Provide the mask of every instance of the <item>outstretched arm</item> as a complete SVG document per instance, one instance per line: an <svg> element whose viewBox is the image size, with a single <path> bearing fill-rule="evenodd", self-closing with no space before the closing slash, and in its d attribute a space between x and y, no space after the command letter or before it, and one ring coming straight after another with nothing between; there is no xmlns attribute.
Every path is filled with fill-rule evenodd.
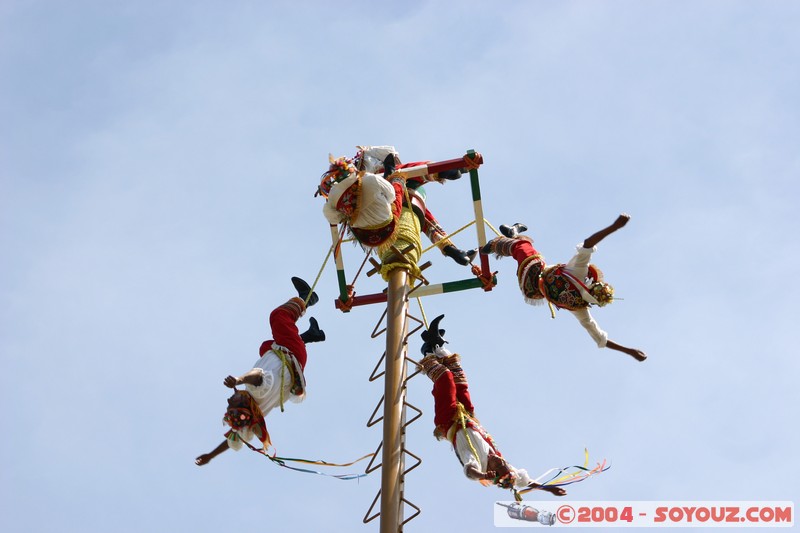
<svg viewBox="0 0 800 533"><path fill-rule="evenodd" d="M493 470L485 473L480 470L476 465L471 463L466 465L465 470L465 475L469 478L475 480L492 480L496 474Z"/></svg>
<svg viewBox="0 0 800 533"><path fill-rule="evenodd" d="M228 449L228 444L227 440L225 440L213 450L207 454L203 454L197 457L195 461L196 465L200 466L204 465L208 463L214 458Z"/></svg>
<svg viewBox="0 0 800 533"><path fill-rule="evenodd" d="M593 248L595 246L606 237L612 233L625 226L630 219L630 215L624 213L619 215L615 221L609 226L595 233L586 239L584 240L583 247L589 249Z"/></svg>
<svg viewBox="0 0 800 533"><path fill-rule="evenodd" d="M627 347L619 344L609 339L606 344L606 347L615 350L625 353L633 357L638 361L642 362L642 361L646 360L647 356L642 350Z"/></svg>
<svg viewBox="0 0 800 533"><path fill-rule="evenodd" d="M232 376L228 376L223 380L224 385L230 388L233 388L238 385L247 384L258 386L262 384L263 380L263 375L258 369L253 369L237 378Z"/></svg>
<svg viewBox="0 0 800 533"><path fill-rule="evenodd" d="M556 496L564 496L567 494L565 489L560 487L550 486L543 486L537 483L533 483L529 486L532 488L536 488L550 493Z"/></svg>

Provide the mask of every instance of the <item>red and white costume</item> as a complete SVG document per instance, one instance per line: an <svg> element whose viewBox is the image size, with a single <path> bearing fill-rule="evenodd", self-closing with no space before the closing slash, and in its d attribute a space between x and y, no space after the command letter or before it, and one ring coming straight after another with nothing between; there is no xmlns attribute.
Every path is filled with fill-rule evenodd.
<svg viewBox="0 0 800 533"><path fill-rule="evenodd" d="M466 378L456 381L452 372L448 369L433 382L433 389L436 433L450 442L457 457L464 468L465 476L472 466L486 473L489 454L502 456L490 436L474 416L474 407L472 403ZM524 469L516 469L508 465L515 478L514 485L518 488L526 486L532 481ZM454 355L444 347L438 347L433 352L438 358Z"/></svg>
<svg viewBox="0 0 800 533"><path fill-rule="evenodd" d="M447 234L430 211L426 208L424 191L418 187L431 179L430 175L411 178L407 181L408 188L403 186L403 180L398 178L387 180L382 177L383 169L383 160L390 154L398 154L392 146L380 146L378 147L359 147L360 151L357 157L357 164L347 177L332 185L323 208L323 214L330 224L335 225L346 222L359 242L366 246L376 247L390 240L405 203L407 194L416 213L420 221L421 231L427 235L431 242L441 247L452 243L447 238ZM419 162L398 165L397 169L408 168L425 163Z"/></svg>
<svg viewBox="0 0 800 533"><path fill-rule="evenodd" d="M599 303L588 291L583 282L589 275L597 277L597 270L590 262L592 253L596 252L596 247L590 249L584 248L582 244L578 244L576 253L567 264L547 266L543 257L533 246L531 242L525 239L516 239L511 248L511 254L518 263L517 273L520 288L527 303L534 305L549 301L557 307L569 310L594 340L599 348L605 348L609 335L601 329L589 312L590 305Z"/></svg>
<svg viewBox="0 0 800 533"><path fill-rule="evenodd" d="M305 302L300 298L293 298L271 312L269 319L273 340L264 341L259 349L260 357L252 367L261 374L262 380L260 385L245 384L245 389L255 400L265 417L273 409L287 400L296 403L302 402L305 397L305 380L303 372L307 358L306 346L300 336L296 322L305 312ZM255 436L249 427L235 430L239 438L248 441ZM240 439L228 437L228 446L236 451L242 447Z"/></svg>

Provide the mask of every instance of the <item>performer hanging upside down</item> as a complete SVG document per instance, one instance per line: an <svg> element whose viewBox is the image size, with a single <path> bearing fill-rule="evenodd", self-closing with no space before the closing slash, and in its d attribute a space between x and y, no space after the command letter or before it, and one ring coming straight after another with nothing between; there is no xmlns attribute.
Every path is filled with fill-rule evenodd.
<svg viewBox="0 0 800 533"><path fill-rule="evenodd" d="M293 276L292 281L300 297L294 297L271 312L269 320L274 340L263 341L259 351L260 355L252 370L238 377L228 376L222 381L225 386L234 389L234 393L228 400L228 407L222 422L232 427L225 435L226 439L211 452L197 456L196 465L204 465L229 448L240 450L243 442L249 441L255 436L260 440L265 449L271 444L264 417L274 408L280 406L282 412L285 398L297 404L305 398L305 380L303 372L307 359L306 344L325 340L325 335L314 318L310 318L310 328L300 335L295 322L305 313L307 298L309 307L318 301L318 297L306 282ZM245 390L236 390L237 385L244 385Z"/></svg>
<svg viewBox="0 0 800 533"><path fill-rule="evenodd" d="M340 158L335 160L331 157L329 170L324 173L317 192L327 199L322 211L330 224L346 223L358 241L364 246L380 248L392 244L397 235L397 229L403 208L411 208L418 218L421 230L446 255L461 265L468 265L477 254L476 250L465 251L457 248L425 204L425 192L422 184L431 181L453 180L461 177L461 172L456 170L406 179L394 173L396 169L420 165L425 163L401 164L395 148L388 146L373 147L358 147L359 151L354 159ZM411 203L409 207L406 194Z"/></svg>
<svg viewBox="0 0 800 533"><path fill-rule="evenodd" d="M513 256L518 264L517 274L520 288L526 301L534 306L547 300L557 307L569 310L587 331L601 349L605 347L625 353L640 361L646 360L646 354L641 350L624 346L609 339L607 333L600 328L589 312L590 305L605 306L613 301L613 287L603 280L602 272L594 265L589 263L592 253L596 251L596 245L609 235L626 225L631 216L623 213L609 226L593 234L577 246L577 252L568 263L547 266L542 255L533 247L531 238L518 234L527 230L525 224L501 225L500 230L503 235L488 242L481 251L486 254L495 253L497 257Z"/></svg>
<svg viewBox="0 0 800 533"><path fill-rule="evenodd" d="M456 456L464 468L465 475L470 479L478 481L485 486L494 485L506 489L537 488L559 496L565 495L566 491L562 487L543 486L533 482L525 470L517 469L505 461L492 438L475 417L466 376L460 364L460 356L451 352L443 346L447 341L443 338L445 331L437 327L445 315L440 315L431 322L429 329L422 334L423 344L421 350L425 356L418 364L433 382L435 436L438 440L447 439L452 445Z"/></svg>

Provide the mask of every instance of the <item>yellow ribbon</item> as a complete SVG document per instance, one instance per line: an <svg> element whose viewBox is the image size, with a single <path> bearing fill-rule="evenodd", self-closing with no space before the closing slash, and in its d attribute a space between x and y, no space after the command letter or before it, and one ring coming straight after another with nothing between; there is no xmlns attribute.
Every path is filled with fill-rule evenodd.
<svg viewBox="0 0 800 533"><path fill-rule="evenodd" d="M294 376L289 366L288 357L288 353L282 349L277 347L273 344L272 349L280 359L282 364L281 372L280 393L280 408L281 412L284 412L284 394L285 374L288 370L292 381L290 386L294 387Z"/></svg>
<svg viewBox="0 0 800 533"><path fill-rule="evenodd" d="M457 410L460 423L468 444L473 455L477 462L480 464L480 459L467 431L467 425L466 420L468 416L467 412L463 405L459 402L457 402Z"/></svg>

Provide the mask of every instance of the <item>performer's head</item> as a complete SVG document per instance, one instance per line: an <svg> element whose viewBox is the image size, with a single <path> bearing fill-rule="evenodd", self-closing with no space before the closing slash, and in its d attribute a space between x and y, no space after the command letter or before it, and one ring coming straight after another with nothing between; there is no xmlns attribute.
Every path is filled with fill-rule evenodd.
<svg viewBox="0 0 800 533"><path fill-rule="evenodd" d="M317 194L321 194L325 198L327 198L332 187L337 183L345 179L356 172L352 159L342 157L335 159L329 153L329 159L330 165L328 170L322 175L321 182L318 188Z"/></svg>
<svg viewBox="0 0 800 533"><path fill-rule="evenodd" d="M519 470L510 465L501 457L493 453L489 453L487 460L487 471L495 471L494 484L501 488L508 489L515 487L520 488L526 486L532 482L531 478L528 475L526 470Z"/></svg>
<svg viewBox="0 0 800 533"><path fill-rule="evenodd" d="M247 392L243 391L235 390L232 396L227 400L228 406L223 421L234 429L238 429L250 426L254 423L254 414L251 403L252 398Z"/></svg>
<svg viewBox="0 0 800 533"><path fill-rule="evenodd" d="M589 286L589 291L598 303L599 306L604 306L611 303L614 298L614 290L611 285L602 281L598 281Z"/></svg>
<svg viewBox="0 0 800 533"><path fill-rule="evenodd" d="M494 471L496 475L496 479L495 483L498 483L502 479L507 479L511 471L507 462L500 456L490 452L487 459L487 471Z"/></svg>
<svg viewBox="0 0 800 533"><path fill-rule="evenodd" d="M590 282L588 289L590 294L595 298L599 306L604 306L610 304L614 298L614 290L612 286L604 281L602 272L595 264L590 264L588 267L587 277Z"/></svg>
<svg viewBox="0 0 800 533"><path fill-rule="evenodd" d="M357 152L353 159L353 163L357 170L375 174L382 174L384 171L384 162L389 154L394 155L395 164L398 165L401 163L399 155L393 146L357 146Z"/></svg>
<svg viewBox="0 0 800 533"><path fill-rule="evenodd" d="M265 450L271 443L263 414L256 400L246 391L235 390L233 394L228 400L228 406L222 422L232 427L225 435L226 439L237 440L240 436L245 442L254 435L263 443Z"/></svg>

